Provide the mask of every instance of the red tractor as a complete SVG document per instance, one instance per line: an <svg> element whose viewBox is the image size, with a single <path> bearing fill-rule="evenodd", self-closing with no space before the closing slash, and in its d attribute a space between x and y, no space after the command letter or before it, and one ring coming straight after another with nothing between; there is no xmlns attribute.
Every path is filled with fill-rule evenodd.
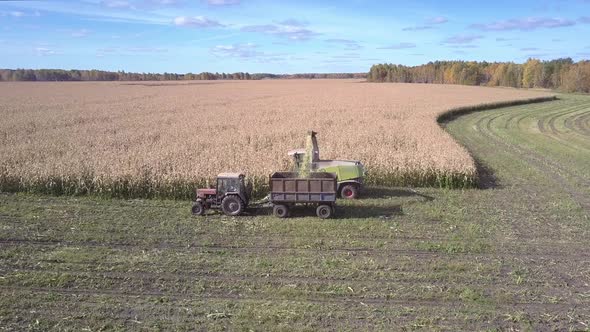
<svg viewBox="0 0 590 332"><path fill-rule="evenodd" d="M229 216L236 216L241 214L249 204L252 189L250 185L245 183L245 176L240 173L222 173L217 176L216 188L200 189L196 189L196 199L193 205L192 210L193 215L201 215L205 214L206 209L220 209L225 214Z"/></svg>

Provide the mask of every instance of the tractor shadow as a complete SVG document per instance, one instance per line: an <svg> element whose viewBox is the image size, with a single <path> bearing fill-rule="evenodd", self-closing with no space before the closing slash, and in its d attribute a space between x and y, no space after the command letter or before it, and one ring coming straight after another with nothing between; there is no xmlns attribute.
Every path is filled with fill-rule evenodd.
<svg viewBox="0 0 590 332"><path fill-rule="evenodd" d="M371 218L377 218L386 220L398 216L404 215L401 204L391 205L386 206L373 204L363 204L361 205L337 205L334 219L348 219ZM295 206L290 209L288 219L295 219L309 217L316 217L315 207ZM260 215L272 215L272 209L268 208L261 208L257 209L253 209L244 214L253 216Z"/></svg>

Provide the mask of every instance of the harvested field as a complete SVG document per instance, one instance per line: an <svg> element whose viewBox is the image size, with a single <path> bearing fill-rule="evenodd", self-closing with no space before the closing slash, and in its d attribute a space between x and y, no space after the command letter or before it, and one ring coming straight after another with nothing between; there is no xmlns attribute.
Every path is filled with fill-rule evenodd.
<svg viewBox="0 0 590 332"><path fill-rule="evenodd" d="M460 86L401 84L376 84L350 80L293 80L289 81L225 81L174 83L150 82L140 83L2 83L0 91L0 191L25 191L59 194L95 193L108 196L137 197L188 197L195 186L200 186L221 171L243 171L256 180L258 188L262 188L270 172L290 167L287 150L303 146L305 132L310 129L318 131L322 158L357 159L364 163L369 173L368 182L389 185L431 185L445 187L463 187L475 183L476 166L469 153L438 126L437 117L451 109L543 97L549 94L537 91Z"/></svg>

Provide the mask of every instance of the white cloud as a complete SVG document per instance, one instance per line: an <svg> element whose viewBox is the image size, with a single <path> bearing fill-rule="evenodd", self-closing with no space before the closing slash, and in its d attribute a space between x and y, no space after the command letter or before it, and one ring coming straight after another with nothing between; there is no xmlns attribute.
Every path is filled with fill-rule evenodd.
<svg viewBox="0 0 590 332"><path fill-rule="evenodd" d="M568 19L558 18L528 17L530 18L524 18L512 19L484 24L472 24L470 27L474 29L489 31L501 31L516 30L527 31L542 28L557 28L576 25L576 22Z"/></svg>
<svg viewBox="0 0 590 332"><path fill-rule="evenodd" d="M441 16L436 16L438 17L433 17L426 20L424 24L420 25L416 25L403 28L402 31L418 31L434 29L436 28L432 25L438 25L443 24L448 22L448 18Z"/></svg>
<svg viewBox="0 0 590 332"><path fill-rule="evenodd" d="M149 0L150 3L160 5L165 5L163 6L170 5L174 5L179 3L179 1L177 0Z"/></svg>
<svg viewBox="0 0 590 332"><path fill-rule="evenodd" d="M80 38L88 36L88 35L90 32L89 30L85 29L79 29L81 30L73 31L71 34L72 37Z"/></svg>
<svg viewBox="0 0 590 332"><path fill-rule="evenodd" d="M247 61L262 63L277 63L285 61L285 56L288 54L278 53L266 53L258 50L258 46L252 43L246 43L244 44L222 45L218 45L210 49L210 52L217 57L229 57L238 58Z"/></svg>
<svg viewBox="0 0 590 332"><path fill-rule="evenodd" d="M331 58L336 59L356 59L360 58L360 54L356 53L346 53L348 54L343 54L331 56Z"/></svg>
<svg viewBox="0 0 590 332"><path fill-rule="evenodd" d="M447 18L442 16L437 16L439 17L434 17L427 20L427 23L430 24L443 24L448 22L448 20Z"/></svg>
<svg viewBox="0 0 590 332"><path fill-rule="evenodd" d="M100 4L105 7L115 9L128 9L133 8L132 4L128 1L120 0L101 0Z"/></svg>
<svg viewBox="0 0 590 332"><path fill-rule="evenodd" d="M290 19L276 24L258 25L254 25L246 26L242 27L241 31L246 32L255 32L267 34L285 38L292 40L307 40L319 34L305 27L307 24L303 22L292 19Z"/></svg>
<svg viewBox="0 0 590 332"><path fill-rule="evenodd" d="M180 16L175 18L173 22L176 26L193 27L201 28L216 27L223 27L224 25L214 20L212 20L203 16L187 17L189 16Z"/></svg>
<svg viewBox="0 0 590 332"><path fill-rule="evenodd" d="M406 27L401 30L403 31L416 31L427 30L434 29L434 27L432 26L425 25L423 26L416 26Z"/></svg>
<svg viewBox="0 0 590 332"><path fill-rule="evenodd" d="M55 55L59 54L59 53L51 49L44 47L38 47L34 49L36 50L35 51L38 56L48 56Z"/></svg>
<svg viewBox="0 0 590 332"><path fill-rule="evenodd" d="M8 12L0 12L0 16L10 16L16 18L21 18L27 16L40 16L39 12L35 12L34 14L28 14L22 11L10 11Z"/></svg>
<svg viewBox="0 0 590 332"><path fill-rule="evenodd" d="M217 45L211 49L211 53L218 56L225 56L245 58L254 57L259 55L263 55L263 52L257 51L257 45L250 43L244 44L222 45Z"/></svg>
<svg viewBox="0 0 590 332"><path fill-rule="evenodd" d="M240 0L207 0L207 2L209 5L216 6L222 6L235 5L240 3Z"/></svg>
<svg viewBox="0 0 590 332"><path fill-rule="evenodd" d="M483 38L483 36L479 35L456 35L448 38L443 41L443 43L448 44L467 44L479 39Z"/></svg>
<svg viewBox="0 0 590 332"><path fill-rule="evenodd" d="M345 50L357 50L362 48L362 47L358 42L354 40L344 39L326 39L325 42L335 44L339 44L343 46Z"/></svg>
<svg viewBox="0 0 590 332"><path fill-rule="evenodd" d="M168 49L156 47L129 47L131 48L127 48L126 50L133 53L163 53L168 52Z"/></svg>
<svg viewBox="0 0 590 332"><path fill-rule="evenodd" d="M96 49L96 56L98 57L113 56L111 55L118 56L127 56L141 54L159 54L168 52L169 50L165 48L157 47L149 47L138 46L134 47L121 48L117 47L109 47Z"/></svg>
<svg viewBox="0 0 590 332"><path fill-rule="evenodd" d="M395 44L377 48L380 49L390 49L395 50L404 49L415 48L416 46L416 44L407 42L403 42L401 43Z"/></svg>

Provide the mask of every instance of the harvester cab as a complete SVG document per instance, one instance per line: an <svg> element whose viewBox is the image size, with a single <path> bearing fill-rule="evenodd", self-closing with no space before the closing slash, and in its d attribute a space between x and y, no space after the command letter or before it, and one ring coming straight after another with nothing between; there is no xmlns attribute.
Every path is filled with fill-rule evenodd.
<svg viewBox="0 0 590 332"><path fill-rule="evenodd" d="M319 148L317 142L317 133L309 130L308 135L310 135L313 154L310 170L313 172L324 172L335 173L338 178L338 193L340 197L348 199L354 199L358 197L363 186L365 172L364 167L360 161L340 160L320 160ZM305 155L307 150L303 148L289 151L287 154L293 158L293 168L295 172L299 171L306 161Z"/></svg>
<svg viewBox="0 0 590 332"><path fill-rule="evenodd" d="M231 216L240 215L248 205L250 200L252 187L246 183L245 176L240 173L222 173L217 176L216 188L204 189L197 189L196 194L196 199L193 205L192 212L196 215L203 215L207 209L221 209L224 214Z"/></svg>

